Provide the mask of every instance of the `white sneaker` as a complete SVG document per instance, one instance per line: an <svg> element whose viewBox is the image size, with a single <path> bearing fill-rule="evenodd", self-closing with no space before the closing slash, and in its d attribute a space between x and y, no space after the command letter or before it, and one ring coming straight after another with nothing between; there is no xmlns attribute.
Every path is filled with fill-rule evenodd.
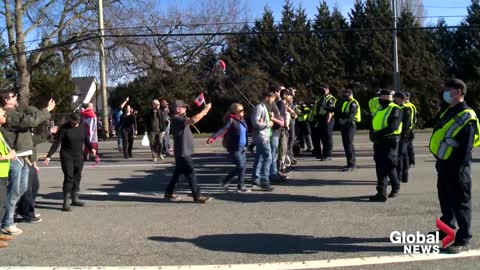
<svg viewBox="0 0 480 270"><path fill-rule="evenodd" d="M157 158L155 156L153 159L153 162L157 162Z"/></svg>
<svg viewBox="0 0 480 270"><path fill-rule="evenodd" d="M236 192L241 193L250 193L251 191L251 189L244 187L236 190L238 191Z"/></svg>
<svg viewBox="0 0 480 270"><path fill-rule="evenodd" d="M159 158L162 160L164 160L164 156L161 154L160 153Z"/></svg>
<svg viewBox="0 0 480 270"><path fill-rule="evenodd" d="M36 213L33 215L37 218L40 218L41 216L41 214L37 213Z"/></svg>
<svg viewBox="0 0 480 270"><path fill-rule="evenodd" d="M12 225L8 227L2 228L2 232L5 234L10 235L17 235L22 233L23 231L21 229L17 228L15 224L13 225Z"/></svg>

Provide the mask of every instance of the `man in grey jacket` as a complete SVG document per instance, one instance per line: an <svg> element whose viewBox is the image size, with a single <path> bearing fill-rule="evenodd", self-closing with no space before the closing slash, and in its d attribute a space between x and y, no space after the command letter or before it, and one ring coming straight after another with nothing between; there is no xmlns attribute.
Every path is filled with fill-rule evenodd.
<svg viewBox="0 0 480 270"><path fill-rule="evenodd" d="M251 116L251 121L253 129L252 138L256 148L255 158L252 177L253 185L260 185L261 189L265 191L273 191L273 189L270 185L270 181L269 177L270 173L270 168L272 161L272 155L270 145L270 139L272 132L271 128L273 125L273 121L271 121L271 114L269 110L275 100L276 96L274 92L270 91L267 91L262 94L261 102L256 105Z"/></svg>
<svg viewBox="0 0 480 270"><path fill-rule="evenodd" d="M7 123L4 127L6 131L5 139L11 143L13 149L19 154L26 151L33 151L32 129L41 123L50 119L50 113L55 107L55 100L50 100L47 107L42 110L28 112L18 108L17 96L14 91L6 92L1 95L1 102L6 113L7 119ZM31 161L29 156L19 156L17 160L11 162L8 183L7 207L2 222L2 233L13 235L22 233L22 230L18 229L13 222L14 218L15 205L28 187L28 178Z"/></svg>

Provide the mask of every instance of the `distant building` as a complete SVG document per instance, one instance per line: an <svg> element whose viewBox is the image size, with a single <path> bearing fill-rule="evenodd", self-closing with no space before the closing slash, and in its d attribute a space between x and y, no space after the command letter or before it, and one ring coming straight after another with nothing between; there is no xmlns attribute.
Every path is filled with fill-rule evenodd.
<svg viewBox="0 0 480 270"><path fill-rule="evenodd" d="M72 97L72 109L74 110L80 108L83 103L87 103L91 102L95 103L96 99L96 95L98 87L98 84L96 78L92 76L93 77L73 77L72 80L75 85L74 95Z"/></svg>
<svg viewBox="0 0 480 270"><path fill-rule="evenodd" d="M92 76L88 77L73 77L72 80L75 85L74 95L72 97L72 110L79 109L83 103L88 103L92 102L95 107L95 111L99 113L103 110L100 86L96 78ZM107 88L107 93L109 89L111 89Z"/></svg>

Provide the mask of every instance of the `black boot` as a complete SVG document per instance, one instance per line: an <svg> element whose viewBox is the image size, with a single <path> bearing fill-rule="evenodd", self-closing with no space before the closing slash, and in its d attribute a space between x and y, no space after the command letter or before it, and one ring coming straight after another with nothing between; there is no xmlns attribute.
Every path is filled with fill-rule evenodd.
<svg viewBox="0 0 480 270"><path fill-rule="evenodd" d="M78 192L72 192L72 205L75 206L84 206L85 204L84 202L79 200L78 197Z"/></svg>
<svg viewBox="0 0 480 270"><path fill-rule="evenodd" d="M64 197L62 211L66 211L67 212L71 211L70 202L70 197L71 197L69 193L64 193Z"/></svg>

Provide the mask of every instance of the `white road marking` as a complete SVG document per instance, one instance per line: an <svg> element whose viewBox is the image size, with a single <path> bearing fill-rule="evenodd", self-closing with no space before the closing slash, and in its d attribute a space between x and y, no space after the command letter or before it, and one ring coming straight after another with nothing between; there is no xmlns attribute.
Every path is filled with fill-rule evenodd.
<svg viewBox="0 0 480 270"><path fill-rule="evenodd" d="M383 256L375 257L366 257L339 259L289 262L267 263L235 264L213 265L190 265L168 266L120 266L116 267L102 266L76 267L0 267L0 270L22 270L26 269L33 270L208 270L212 269L225 270L292 270L315 269L350 267L372 265L379 265L395 263L402 263L424 261L478 257L480 256L480 250L472 250L458 254L438 254L406 255Z"/></svg>

